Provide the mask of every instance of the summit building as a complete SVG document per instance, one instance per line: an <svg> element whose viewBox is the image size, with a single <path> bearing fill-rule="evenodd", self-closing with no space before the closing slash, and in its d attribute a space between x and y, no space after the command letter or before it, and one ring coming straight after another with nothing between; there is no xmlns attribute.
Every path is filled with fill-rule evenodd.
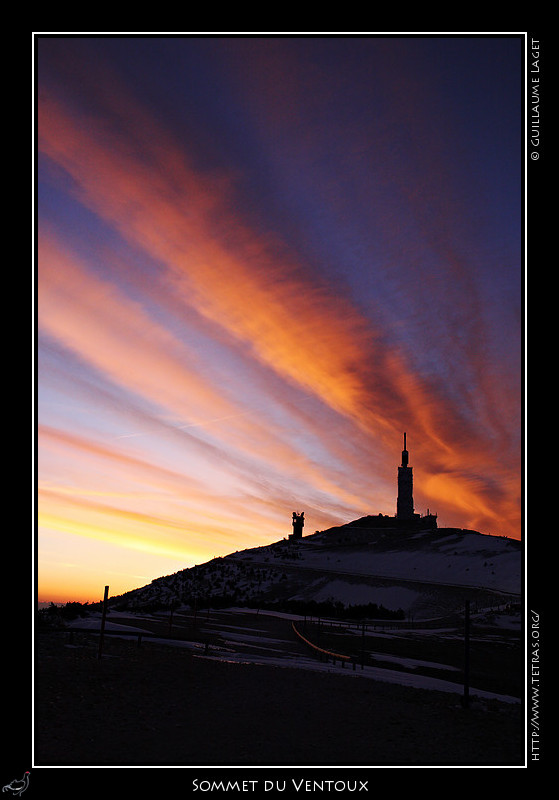
<svg viewBox="0 0 559 800"><path fill-rule="evenodd" d="M398 469L398 492L397 499L396 514L394 518L387 519L393 519L396 527L407 526L425 528L437 528L437 514L430 514L428 509L427 514L422 516L414 511L413 490L413 469L409 464L409 454L406 444L406 434L404 431L404 447L402 451L402 462Z"/></svg>
<svg viewBox="0 0 559 800"><path fill-rule="evenodd" d="M406 436L405 431L403 435L404 447L402 451L402 461L398 469L396 514L392 516L382 514L366 516L349 524L349 527L358 528L377 528L417 529L424 530L437 529L437 514L431 514L428 508L427 513L423 515L415 512L413 496L413 469L409 464L409 453L407 449ZM304 513L293 512L292 518L293 532L288 538L292 540L302 538L302 530L304 523Z"/></svg>

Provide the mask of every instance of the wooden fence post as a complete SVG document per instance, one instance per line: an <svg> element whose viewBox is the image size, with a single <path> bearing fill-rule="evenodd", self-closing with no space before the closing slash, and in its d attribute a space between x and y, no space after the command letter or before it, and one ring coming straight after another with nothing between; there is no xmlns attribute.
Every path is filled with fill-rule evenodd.
<svg viewBox="0 0 559 800"><path fill-rule="evenodd" d="M469 662L470 652L469 654L470 646L470 600L466 601L465 610L464 651L464 687L463 704L464 708L469 708Z"/></svg>
<svg viewBox="0 0 559 800"><path fill-rule="evenodd" d="M98 659L101 659L102 653L104 634L106 616L108 596L109 586L105 586L104 592L103 607L101 624L99 646Z"/></svg>

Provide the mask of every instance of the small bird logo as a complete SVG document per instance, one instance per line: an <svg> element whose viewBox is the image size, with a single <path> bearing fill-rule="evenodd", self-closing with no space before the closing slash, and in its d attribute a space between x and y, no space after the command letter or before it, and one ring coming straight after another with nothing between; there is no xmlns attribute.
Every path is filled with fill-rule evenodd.
<svg viewBox="0 0 559 800"><path fill-rule="evenodd" d="M29 783L29 778L30 772L26 771L23 776L22 780L14 780L10 783L3 786L2 790L3 792L10 791L14 796L18 796L22 794L27 788Z"/></svg>

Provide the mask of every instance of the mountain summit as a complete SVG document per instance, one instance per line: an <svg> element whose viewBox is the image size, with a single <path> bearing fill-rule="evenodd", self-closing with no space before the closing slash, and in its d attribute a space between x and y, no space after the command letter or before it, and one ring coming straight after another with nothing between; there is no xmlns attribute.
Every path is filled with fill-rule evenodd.
<svg viewBox="0 0 559 800"><path fill-rule="evenodd" d="M393 518L387 518L387 527L382 527L380 517L364 517L350 523L296 539L290 537L268 545L244 550L154 580L148 585L112 599L112 607L142 610L161 610L182 605L222 607L229 606L268 607L305 612L317 605L329 606L347 614L357 607L371 606L417 618L437 616L463 608L464 600L469 599L480 607L497 606L516 600L521 590L521 545L518 541L455 528L418 529L415 525L392 527Z"/></svg>
<svg viewBox="0 0 559 800"><path fill-rule="evenodd" d="M325 613L414 616L443 615L463 607L465 599L486 607L496 606L514 599L521 592L521 545L518 541L455 528L438 528L437 514L421 515L415 512L413 496L413 469L409 463L406 433L403 433L402 465L398 467L397 515L366 516L341 526L303 537L304 512L292 512L293 533L283 540L264 546L240 551L153 581L149 586L129 592L113 601L119 608L157 610L185 605L269 607L306 613L319 609Z"/></svg>

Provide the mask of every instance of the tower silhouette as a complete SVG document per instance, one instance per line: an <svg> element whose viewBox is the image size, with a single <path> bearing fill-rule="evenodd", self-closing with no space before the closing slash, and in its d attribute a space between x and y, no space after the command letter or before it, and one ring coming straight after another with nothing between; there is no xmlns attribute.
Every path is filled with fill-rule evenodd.
<svg viewBox="0 0 559 800"><path fill-rule="evenodd" d="M398 470L398 486L397 509L396 517L399 519L414 519L413 489L413 478L412 469L409 465L409 454L406 448L406 434L404 431L404 448L402 452L402 463Z"/></svg>
<svg viewBox="0 0 559 800"><path fill-rule="evenodd" d="M302 538L302 530L304 526L304 512L299 513L293 512L292 516L292 520L293 532L289 538L298 539Z"/></svg>

